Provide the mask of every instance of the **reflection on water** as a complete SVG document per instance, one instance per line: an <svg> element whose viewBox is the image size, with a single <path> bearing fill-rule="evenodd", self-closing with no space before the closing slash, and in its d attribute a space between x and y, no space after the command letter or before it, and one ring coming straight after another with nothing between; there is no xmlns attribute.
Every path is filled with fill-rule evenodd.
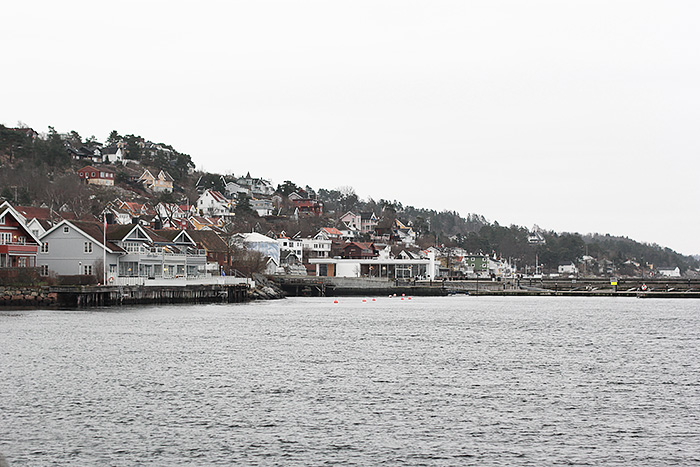
<svg viewBox="0 0 700 467"><path fill-rule="evenodd" d="M406 300L383 298L365 302L358 298L298 299L241 305L211 305L108 309L100 311L0 311L0 448L13 466L166 465L508 465L685 465L700 461L700 364L697 359L700 337L700 308L695 301L618 299L449 297Z"/></svg>

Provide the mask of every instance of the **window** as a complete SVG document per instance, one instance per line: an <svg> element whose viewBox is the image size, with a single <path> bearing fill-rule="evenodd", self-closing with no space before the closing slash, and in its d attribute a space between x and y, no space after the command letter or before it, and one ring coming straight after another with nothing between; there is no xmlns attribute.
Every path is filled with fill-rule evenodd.
<svg viewBox="0 0 700 467"><path fill-rule="evenodd" d="M49 243L47 242L43 242L41 245L41 253L49 253Z"/></svg>
<svg viewBox="0 0 700 467"><path fill-rule="evenodd" d="M18 260L18 267L22 268L27 267L27 258L25 257L19 257Z"/></svg>
<svg viewBox="0 0 700 467"><path fill-rule="evenodd" d="M17 243L21 245L24 245L26 241L26 237L24 236L18 236L17 239Z"/></svg>
<svg viewBox="0 0 700 467"><path fill-rule="evenodd" d="M48 276L49 274L49 269L48 265L41 265L40 268L40 274L43 276Z"/></svg>
<svg viewBox="0 0 700 467"><path fill-rule="evenodd" d="M68 226L64 226L63 228L63 232L64 234L68 234L70 231L69 227Z"/></svg>
<svg viewBox="0 0 700 467"><path fill-rule="evenodd" d="M92 275L93 273L93 266L91 265L84 265L83 268L83 274L86 275Z"/></svg>
<svg viewBox="0 0 700 467"><path fill-rule="evenodd" d="M0 244L8 244L12 243L12 234L10 233L3 232L1 233L0 234Z"/></svg>
<svg viewBox="0 0 700 467"><path fill-rule="evenodd" d="M95 172L92 172L91 175L93 177L95 177Z"/></svg>
<svg viewBox="0 0 700 467"><path fill-rule="evenodd" d="M92 253L93 249L93 245L92 242L84 242L84 252L87 253Z"/></svg>
<svg viewBox="0 0 700 467"><path fill-rule="evenodd" d="M0 224L4 225L5 223L5 218L4 216L0 218Z"/></svg>

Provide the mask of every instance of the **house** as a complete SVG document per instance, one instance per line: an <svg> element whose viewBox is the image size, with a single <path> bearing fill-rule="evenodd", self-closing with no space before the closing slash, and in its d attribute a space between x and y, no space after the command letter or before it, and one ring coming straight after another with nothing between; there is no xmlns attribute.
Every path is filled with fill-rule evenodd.
<svg viewBox="0 0 700 467"><path fill-rule="evenodd" d="M293 193L288 197L297 212L296 217L317 216L323 215L323 205L320 201L306 197L302 197L297 193Z"/></svg>
<svg viewBox="0 0 700 467"><path fill-rule="evenodd" d="M461 269L466 276L470 277L489 277L489 259L488 255L470 253L462 256L461 263Z"/></svg>
<svg viewBox="0 0 700 467"><path fill-rule="evenodd" d="M226 193L229 197L234 197L240 194L244 194L246 195L250 194L250 190L247 188L233 181L228 181L225 185L224 189Z"/></svg>
<svg viewBox="0 0 700 467"><path fill-rule="evenodd" d="M249 205L260 217L264 217L271 216L273 212L273 204L271 200L267 199L256 199L252 198L254 199L249 199Z"/></svg>
<svg viewBox="0 0 700 467"><path fill-rule="evenodd" d="M528 243L536 245L542 245L546 244L545 238L540 229L537 225L534 225L532 230L528 234Z"/></svg>
<svg viewBox="0 0 700 467"><path fill-rule="evenodd" d="M681 273L679 267L675 267L673 268L667 267L669 268L659 268L658 267L657 272L660 276L677 278L681 277Z"/></svg>
<svg viewBox="0 0 700 467"><path fill-rule="evenodd" d="M97 168L93 166L86 166L78 171L78 176L88 184L103 186L114 186L114 173L111 169L103 168Z"/></svg>
<svg viewBox="0 0 700 467"><path fill-rule="evenodd" d="M355 214L351 211L349 211L339 218L342 223L343 223L346 228L352 230L360 232L361 222L361 216Z"/></svg>
<svg viewBox="0 0 700 467"><path fill-rule="evenodd" d="M118 277L172 278L183 277L199 277L204 276L206 268L206 252L185 243L178 244L173 240L163 237L154 231L139 225L108 225L107 234L107 239L124 250L126 254L119 258Z"/></svg>
<svg viewBox="0 0 700 467"><path fill-rule="evenodd" d="M365 277L378 279L393 280L434 279L436 270L435 255L419 259L406 257L400 258L395 258L387 254L383 254L372 257L352 258L340 258L336 257L322 258L313 258L309 259L310 264L316 267L315 275L325 277Z"/></svg>
<svg viewBox="0 0 700 467"><path fill-rule="evenodd" d="M81 146L80 148L76 149L68 144L67 150L72 159L77 160L83 160L87 159L94 163L103 163L103 157L101 151L101 149L96 147L92 148L85 146Z"/></svg>
<svg viewBox="0 0 700 467"><path fill-rule="evenodd" d="M109 240L105 241L104 224L92 222L75 221L63 220L42 235L41 240L42 244L38 260L42 275L54 274L59 275L95 275L99 282L117 277L119 258L125 254L125 250ZM106 280L102 275L106 271Z"/></svg>
<svg viewBox="0 0 700 467"><path fill-rule="evenodd" d="M118 162L124 162L124 151L123 147L115 146L110 146L108 147L102 148L101 153L103 159L102 163L111 162L111 163Z"/></svg>
<svg viewBox="0 0 700 467"><path fill-rule="evenodd" d="M198 230L192 231L188 230L187 233L196 243L198 248L202 249L206 252L207 264L207 272L213 274L217 274L222 270L230 274L230 270L232 262L231 252L228 243L216 231L210 230ZM216 267L216 273L213 271Z"/></svg>
<svg viewBox="0 0 700 467"><path fill-rule="evenodd" d="M377 257L378 252L373 243L355 242L350 242L340 246L341 257L345 259L363 259Z"/></svg>
<svg viewBox="0 0 700 467"><path fill-rule="evenodd" d="M288 237L284 232L277 238L278 246L279 244L280 253L287 251L292 251L301 262L303 258L303 249L304 242L300 239L292 238Z"/></svg>
<svg viewBox="0 0 700 467"><path fill-rule="evenodd" d="M245 177L238 178L237 183L240 186L248 190L254 195L271 196L275 193L275 189L269 180L258 178L254 178L250 176L249 172Z"/></svg>
<svg viewBox="0 0 700 467"><path fill-rule="evenodd" d="M558 266L558 273L560 274L571 275L577 275L579 271L577 267L573 262L569 261L569 262L560 263Z"/></svg>
<svg viewBox="0 0 700 467"><path fill-rule="evenodd" d="M395 218L394 223L393 232L393 236L400 242L407 246L414 245L416 240L417 236L413 228L403 223L399 220Z"/></svg>
<svg viewBox="0 0 700 467"><path fill-rule="evenodd" d="M358 231L361 233L370 233L374 231L378 224L378 219L373 212L363 212L359 214L356 214L350 211L340 217L340 221L343 222L348 229Z"/></svg>
<svg viewBox="0 0 700 467"><path fill-rule="evenodd" d="M194 230L217 230L223 228L223 222L222 218L212 217L192 216L187 219L188 223L188 230L190 228Z"/></svg>
<svg viewBox="0 0 700 467"><path fill-rule="evenodd" d="M197 210L201 216L223 216L231 214L233 205L231 201L219 192L215 190L206 189L197 201Z"/></svg>
<svg viewBox="0 0 700 467"><path fill-rule="evenodd" d="M0 268L32 268L37 267L37 254L41 241L26 225L23 218L8 202L4 202L0 207Z"/></svg>
<svg viewBox="0 0 700 467"><path fill-rule="evenodd" d="M330 227L325 227L320 229L320 231L313 237L314 239L333 240L338 240L342 238L342 232L336 228Z"/></svg>
<svg viewBox="0 0 700 467"><path fill-rule="evenodd" d="M156 230L155 233L169 240L177 246L204 251L206 255L206 273L212 275L220 275L222 271L229 271L231 264L231 260L229 248L226 242L215 232L211 230Z"/></svg>
<svg viewBox="0 0 700 467"><path fill-rule="evenodd" d="M332 240L316 236L313 238L307 238L301 239L303 255L302 258L326 258L330 256L332 244Z"/></svg>
<svg viewBox="0 0 700 467"><path fill-rule="evenodd" d="M293 250L282 250L280 253L280 266L277 272L281 274L292 275L299 275L303 276L307 275L307 270L303 264L300 257L299 258Z"/></svg>
<svg viewBox="0 0 700 467"><path fill-rule="evenodd" d="M138 179L137 181L143 184L148 189L154 192L161 193L159 192L172 193L174 179L166 171L162 170L155 177L147 168Z"/></svg>

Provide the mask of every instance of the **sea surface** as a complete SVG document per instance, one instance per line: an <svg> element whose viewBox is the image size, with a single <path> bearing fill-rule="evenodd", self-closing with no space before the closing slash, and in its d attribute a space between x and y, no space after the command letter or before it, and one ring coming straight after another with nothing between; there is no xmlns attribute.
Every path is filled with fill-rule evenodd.
<svg viewBox="0 0 700 467"><path fill-rule="evenodd" d="M0 310L0 451L13 466L173 466L462 465L494 466L599 465L647 466L700 464L700 302L692 300L528 297L354 298L300 298L245 304L105 308L85 311Z"/></svg>

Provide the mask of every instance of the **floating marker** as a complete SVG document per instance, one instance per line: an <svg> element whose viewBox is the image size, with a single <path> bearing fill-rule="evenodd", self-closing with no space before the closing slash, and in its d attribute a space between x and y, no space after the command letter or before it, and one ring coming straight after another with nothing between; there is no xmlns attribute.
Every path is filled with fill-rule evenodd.
<svg viewBox="0 0 700 467"><path fill-rule="evenodd" d="M404 297L401 297L401 300L404 300Z"/></svg>
<svg viewBox="0 0 700 467"><path fill-rule="evenodd" d="M376 301L376 298L373 298L372 301Z"/></svg>
<svg viewBox="0 0 700 467"><path fill-rule="evenodd" d="M337 304L340 302L338 300L334 300L334 303Z"/></svg>
<svg viewBox="0 0 700 467"><path fill-rule="evenodd" d="M411 300L413 298L411 297L409 295L408 300Z"/></svg>
<svg viewBox="0 0 700 467"><path fill-rule="evenodd" d="M366 302L368 300L364 299L363 298L362 302Z"/></svg>

